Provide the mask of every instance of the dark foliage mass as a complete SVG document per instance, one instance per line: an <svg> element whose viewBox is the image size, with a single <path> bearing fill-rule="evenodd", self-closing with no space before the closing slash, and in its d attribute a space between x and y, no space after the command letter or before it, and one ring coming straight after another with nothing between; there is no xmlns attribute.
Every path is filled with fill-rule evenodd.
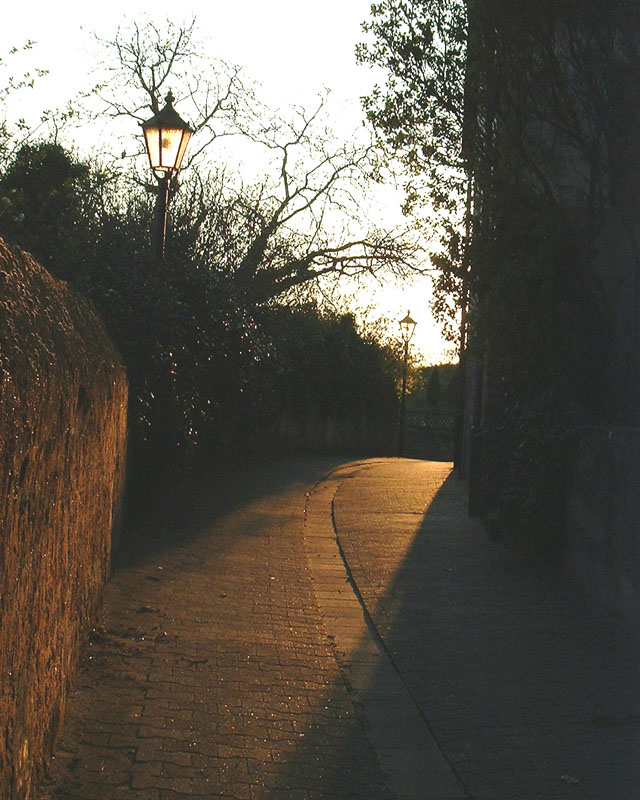
<svg viewBox="0 0 640 800"><path fill-rule="evenodd" d="M549 553L562 543L563 488L573 433L579 426L606 423L637 425L638 382L640 378L640 267L635 212L638 195L638 123L637 80L640 69L640 11L632 0L601 1L499 0L386 0L374 4L366 29L375 39L358 50L362 60L386 69L387 83L365 100L365 109L387 152L400 158L407 170L408 208L419 214L417 200L443 214L445 241L432 262L441 272L435 283L435 312L443 318L452 313L451 293L468 312L469 352L484 369L482 401L482 508L494 531L502 537ZM445 167L448 183L438 177ZM443 188L453 204L443 202Z"/></svg>
<svg viewBox="0 0 640 800"><path fill-rule="evenodd" d="M151 234L154 196L122 184L90 163L80 161L57 144L45 143L22 148L0 177L0 233L33 253L52 274L70 281L95 303L126 363L130 384L130 461L138 477L156 467L189 469L205 461L228 459L267 448L312 447L326 449L383 446L386 434L393 438L396 399L395 378L395 355L371 338L358 333L352 316L329 313L312 303L281 302L272 297L261 303L237 286L232 262L243 253L237 209L232 220L222 207L210 211L206 248L194 233L203 221L190 217L186 202L172 210L176 228L169 235L167 260L159 267L152 262ZM193 216L202 210L194 204Z"/></svg>
<svg viewBox="0 0 640 800"><path fill-rule="evenodd" d="M613 277L602 258L611 224L622 205L618 197L625 182L615 161L628 149L628 134L611 123L624 112L631 128L634 109L623 100L640 63L637 10L625 0L613 3L591 3L588 12L576 3L505 4L498 1L470 7L468 91L473 107L465 132L472 157L476 200L471 246L472 346L484 360L488 398L484 411L484 507L496 534L553 553L562 545L567 464L575 431L582 425L634 423L628 389L633 386L634 369L625 354L634 352L632 329L620 325L619 291L612 292ZM631 242L621 228L615 239L626 248Z"/></svg>
<svg viewBox="0 0 640 800"><path fill-rule="evenodd" d="M46 143L41 145L26 145L20 149L10 167L2 177L2 193L3 205L1 221L3 235L9 240L17 241L36 258L57 265L57 276L68 280L82 268L82 260L86 257L93 235L91 222L96 214L92 207L95 194L92 190L89 168L84 164L75 161L61 148L54 144Z"/></svg>

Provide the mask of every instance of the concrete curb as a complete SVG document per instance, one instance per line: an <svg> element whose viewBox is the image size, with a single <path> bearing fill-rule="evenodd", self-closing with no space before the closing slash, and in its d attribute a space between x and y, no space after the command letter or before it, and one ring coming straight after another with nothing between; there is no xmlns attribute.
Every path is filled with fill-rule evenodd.
<svg viewBox="0 0 640 800"><path fill-rule="evenodd" d="M365 605L340 545L340 538L334 522L333 501L340 484L378 462L354 462L338 468L308 494L305 512L304 537L308 561L315 583L316 598L324 617L327 634L334 642L336 657L347 684L361 709L368 728L371 742L378 756L390 790L395 797L404 800L442 800L468 797L435 739L428 724L396 667Z"/></svg>

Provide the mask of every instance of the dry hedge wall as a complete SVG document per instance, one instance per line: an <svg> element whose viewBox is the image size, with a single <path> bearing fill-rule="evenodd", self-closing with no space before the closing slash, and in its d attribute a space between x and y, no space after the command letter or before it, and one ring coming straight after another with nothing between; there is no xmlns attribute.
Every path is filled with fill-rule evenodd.
<svg viewBox="0 0 640 800"><path fill-rule="evenodd" d="M103 327L91 308L62 282L56 281L26 254L0 240L0 721L0 798L26 800L33 797L62 715L80 647L94 618L110 565L113 531L117 526L125 468L127 387L125 371Z"/></svg>

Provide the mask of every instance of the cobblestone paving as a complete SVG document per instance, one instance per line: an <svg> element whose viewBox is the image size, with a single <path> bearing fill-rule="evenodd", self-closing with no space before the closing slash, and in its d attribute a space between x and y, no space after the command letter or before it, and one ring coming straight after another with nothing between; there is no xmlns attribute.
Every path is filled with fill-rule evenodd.
<svg viewBox="0 0 640 800"><path fill-rule="evenodd" d="M157 519L145 532L141 548L116 573L107 591L104 610L77 680L49 780L40 797L70 800L178 800L182 798L360 798L367 800L387 797L377 759L343 680L315 598L301 538L306 487L319 479L330 466L316 462L276 465L239 474L236 490L228 477L225 503L205 492L199 495L199 523Z"/></svg>

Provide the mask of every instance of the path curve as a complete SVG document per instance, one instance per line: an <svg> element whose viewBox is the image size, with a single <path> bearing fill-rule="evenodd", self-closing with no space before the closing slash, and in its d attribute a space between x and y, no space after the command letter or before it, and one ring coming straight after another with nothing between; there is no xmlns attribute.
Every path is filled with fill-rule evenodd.
<svg viewBox="0 0 640 800"><path fill-rule="evenodd" d="M391 466L396 471L404 464L412 463L411 470L415 473L416 463L386 459L356 462L338 467L308 494L305 515L304 537L309 562L316 586L316 598L324 616L327 633L334 643L336 658L368 726L370 737L379 758L394 797L404 800L437 800L469 797L435 739L428 722L408 687L371 615L348 560L336 521L338 496L346 481L362 478L366 472ZM436 469L436 480L431 482L430 491L434 494L451 470L449 464ZM432 499L419 486L419 506L422 512ZM379 497L385 522L389 522L389 506ZM411 522L411 529L420 525L422 514ZM369 538L376 538L376 530L369 530Z"/></svg>

